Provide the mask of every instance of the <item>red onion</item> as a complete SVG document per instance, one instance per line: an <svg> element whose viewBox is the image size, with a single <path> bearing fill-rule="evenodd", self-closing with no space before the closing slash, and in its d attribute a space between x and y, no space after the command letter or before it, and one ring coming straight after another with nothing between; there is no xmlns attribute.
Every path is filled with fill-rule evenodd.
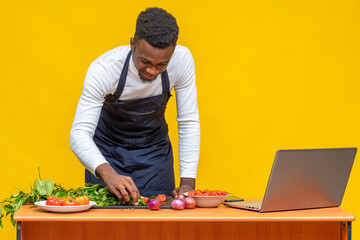
<svg viewBox="0 0 360 240"><path fill-rule="evenodd" d="M149 209L154 210L159 210L161 206L161 201L159 199L155 198L156 199L152 199L148 204Z"/></svg>
<svg viewBox="0 0 360 240"><path fill-rule="evenodd" d="M182 200L178 199L176 199L172 201L171 204L173 209L177 210L181 210L185 208L185 204Z"/></svg>
<svg viewBox="0 0 360 240"><path fill-rule="evenodd" d="M186 197L184 200L185 206L185 208L190 209L191 209L195 208L196 204L196 202L194 198L190 197Z"/></svg>

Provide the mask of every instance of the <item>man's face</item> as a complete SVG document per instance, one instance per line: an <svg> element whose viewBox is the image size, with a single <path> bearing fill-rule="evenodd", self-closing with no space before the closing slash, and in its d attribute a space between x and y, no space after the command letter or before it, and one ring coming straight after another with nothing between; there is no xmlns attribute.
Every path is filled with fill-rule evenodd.
<svg viewBox="0 0 360 240"><path fill-rule="evenodd" d="M165 70L171 58L175 48L175 46L169 46L165 48L156 48L151 45L146 41L142 39L138 40L131 39L131 49L133 52L133 61L136 68L138 70L139 76L143 81L151 81L157 78L157 76Z"/></svg>

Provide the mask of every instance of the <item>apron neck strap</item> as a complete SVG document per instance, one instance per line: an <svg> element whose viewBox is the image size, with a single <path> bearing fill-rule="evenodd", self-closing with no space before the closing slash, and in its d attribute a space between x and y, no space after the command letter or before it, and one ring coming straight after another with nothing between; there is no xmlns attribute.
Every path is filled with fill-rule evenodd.
<svg viewBox="0 0 360 240"><path fill-rule="evenodd" d="M130 59L132 53L131 49L128 54L124 65L122 70L118 84L118 86L116 90L113 95L113 99L115 100L119 98L121 95L123 91L125 84L128 70Z"/></svg>
<svg viewBox="0 0 360 240"><path fill-rule="evenodd" d="M121 95L123 91L125 84L129 66L130 59L132 52L131 50L130 50L126 58L126 60L121 73L117 88L111 98L114 102L115 101L120 98ZM168 74L166 70L161 73L162 85L162 93L168 93L170 90L170 86Z"/></svg>

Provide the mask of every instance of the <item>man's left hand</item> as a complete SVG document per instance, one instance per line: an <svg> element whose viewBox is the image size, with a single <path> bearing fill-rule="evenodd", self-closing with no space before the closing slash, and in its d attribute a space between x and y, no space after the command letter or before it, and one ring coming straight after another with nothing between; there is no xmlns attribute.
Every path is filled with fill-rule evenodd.
<svg viewBox="0 0 360 240"><path fill-rule="evenodd" d="M195 187L195 179L191 178L181 178L180 187L174 189L172 193L173 197L177 198L180 195L186 192L193 191L194 191Z"/></svg>

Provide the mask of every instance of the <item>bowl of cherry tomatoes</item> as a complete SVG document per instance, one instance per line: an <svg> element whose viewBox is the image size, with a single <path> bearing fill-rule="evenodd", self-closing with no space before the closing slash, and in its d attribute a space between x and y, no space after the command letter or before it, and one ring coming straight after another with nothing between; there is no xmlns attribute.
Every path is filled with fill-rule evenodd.
<svg viewBox="0 0 360 240"><path fill-rule="evenodd" d="M229 194L225 191L213 190L207 190L209 189L201 190L199 189L195 191L191 191L186 194L187 196L191 196L195 199L196 203L196 207L203 207L207 208L216 207L223 203L226 198Z"/></svg>

